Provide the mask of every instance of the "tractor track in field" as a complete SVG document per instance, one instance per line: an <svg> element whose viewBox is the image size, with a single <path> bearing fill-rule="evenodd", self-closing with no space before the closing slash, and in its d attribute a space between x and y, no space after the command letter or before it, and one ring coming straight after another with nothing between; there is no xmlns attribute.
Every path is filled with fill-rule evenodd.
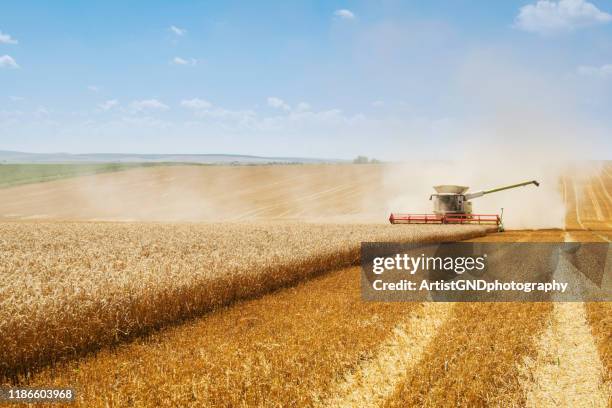
<svg viewBox="0 0 612 408"><path fill-rule="evenodd" d="M611 394L611 385L606 382L606 368L603 364L597 349L596 340L591 331L584 302L554 302L552 313L546 325L546 329L538 341L538 353L535 359L526 358L522 368L522 386L526 396L526 407L606 407ZM557 279L563 279L563 275L575 273L568 263L561 263L555 272ZM571 232L565 232L564 242L574 242Z"/></svg>
<svg viewBox="0 0 612 408"><path fill-rule="evenodd" d="M526 359L523 370L525 380L522 384L526 395L526 406L531 407L606 407L611 390L610 385L605 383L605 369L599 356L586 314L585 304L581 302L559 302L554 304L553 312L544 333L538 341L538 354L534 360Z"/></svg>
<svg viewBox="0 0 612 408"><path fill-rule="evenodd" d="M331 397L316 405L320 407L373 407L380 406L393 392L402 379L405 372L413 368L423 356L425 350L442 325L448 318L454 306L452 303L438 303L430 302L425 304L421 313L413 314L395 328L392 334L379 349L376 356L360 365L355 371L348 374L337 384L334 391L330 392Z"/></svg>
<svg viewBox="0 0 612 408"><path fill-rule="evenodd" d="M451 303L425 303L424 316L414 315L398 325L394 330L392 337L387 340L380 349L375 358L362 364L357 371L350 373L339 382L334 393L334 397L324 401L318 406L339 407L372 407L381 406L404 380L407 372L413 370L426 355L427 348L438 335L441 327L450 317L456 309L465 307ZM513 237L512 242L529 242L538 240L538 231L520 232L519 237ZM481 238L474 239L471 241L492 241L489 236ZM500 234L501 241L508 240L505 235ZM559 232L551 231L555 237ZM498 307L504 308L508 306L502 304Z"/></svg>
<svg viewBox="0 0 612 408"><path fill-rule="evenodd" d="M385 402L384 407L458 407L523 406L525 399L520 386L519 362L522 357L537 355L535 342L552 307L550 303L462 303L456 305L450 318L445 322L429 345L419 363L405 372L391 397Z"/></svg>

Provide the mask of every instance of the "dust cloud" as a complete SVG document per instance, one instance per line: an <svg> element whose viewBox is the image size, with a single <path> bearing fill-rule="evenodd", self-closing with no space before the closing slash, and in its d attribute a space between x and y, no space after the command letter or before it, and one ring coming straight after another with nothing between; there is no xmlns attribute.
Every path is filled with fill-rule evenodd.
<svg viewBox="0 0 612 408"><path fill-rule="evenodd" d="M111 221L244 222L262 220L294 220L320 222L386 222L388 216L385 212L382 187L383 166L331 165L264 165L258 166L164 166L124 171L0 189L0 218L19 219L47 219Z"/></svg>
<svg viewBox="0 0 612 408"><path fill-rule="evenodd" d="M473 212L483 214L499 214L503 207L505 227L516 229L565 228L565 206L563 177L568 175L569 162L573 173L583 172L582 166L575 162L586 157L597 157L596 144L584 142L600 140L601 133L582 118L575 105L576 97L572 89L528 68L530 64L516 62L516 57L494 50L481 50L468 55L457 75L455 89L450 90L456 100L462 101L459 118L451 121L453 125L437 136L435 140L444 140L436 146L443 161L430 161L416 150L405 154L411 160L389 168L385 175L385 184L403 186L402 190L388 199L387 208L392 211L431 213L432 209L427 197L434 192L432 186L440 184L455 184L469 186L471 192L537 179L541 184L538 189L533 185L491 194L473 200ZM419 139L419 135L405 135L410 139Z"/></svg>

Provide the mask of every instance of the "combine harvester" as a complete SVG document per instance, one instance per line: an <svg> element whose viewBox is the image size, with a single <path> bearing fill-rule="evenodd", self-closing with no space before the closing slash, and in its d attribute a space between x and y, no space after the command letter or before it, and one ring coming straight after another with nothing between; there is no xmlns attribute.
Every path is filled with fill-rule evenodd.
<svg viewBox="0 0 612 408"><path fill-rule="evenodd" d="M430 200L433 200L433 214L420 214L392 213L388 220L393 224L465 224L496 225L500 231L503 231L503 225L502 221L503 209L501 214L473 214L471 199L480 197L484 195L510 189L533 184L539 187L539 183L535 180L515 184L494 189L465 194L470 187L454 185L445 185L433 186L437 193L430 196Z"/></svg>

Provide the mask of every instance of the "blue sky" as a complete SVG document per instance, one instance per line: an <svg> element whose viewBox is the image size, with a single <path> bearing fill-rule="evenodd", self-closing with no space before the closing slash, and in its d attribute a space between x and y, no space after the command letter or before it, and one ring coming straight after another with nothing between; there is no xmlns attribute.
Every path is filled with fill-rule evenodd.
<svg viewBox="0 0 612 408"><path fill-rule="evenodd" d="M612 1L596 0L526 1L440 1L418 2L382 1L257 1L103 1L4 1L0 15L0 150L55 152L229 153L350 158L360 153L392 160L412 152L444 158L463 145L507 146L508 141L546 146L552 143L594 158L611 158L612 46Z"/></svg>

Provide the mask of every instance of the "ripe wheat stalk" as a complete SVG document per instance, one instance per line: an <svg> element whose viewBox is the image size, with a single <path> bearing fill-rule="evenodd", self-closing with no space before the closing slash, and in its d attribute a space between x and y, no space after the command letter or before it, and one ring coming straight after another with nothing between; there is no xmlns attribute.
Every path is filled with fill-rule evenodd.
<svg viewBox="0 0 612 408"><path fill-rule="evenodd" d="M41 366L76 357L88 352L209 311L237 300L253 297L327 271L358 263L360 243L364 241L439 241L473 237L485 233L482 229L464 226L410 227L383 225L333 225L273 223L245 224L66 223L50 222L46 223L0 223L3 233L0 244L0 377L18 382L18 376Z"/></svg>

